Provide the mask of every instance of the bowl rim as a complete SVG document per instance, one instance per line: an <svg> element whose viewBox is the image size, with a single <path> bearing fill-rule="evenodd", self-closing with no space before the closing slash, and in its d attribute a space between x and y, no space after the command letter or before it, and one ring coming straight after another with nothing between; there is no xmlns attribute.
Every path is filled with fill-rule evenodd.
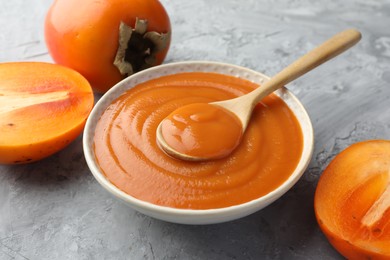
<svg viewBox="0 0 390 260"><path fill-rule="evenodd" d="M168 207L155 204L138 199L122 191L109 181L100 170L99 166L95 159L93 149L93 136L96 126L98 120L107 107L104 104L110 103L121 95L127 90L142 82L155 78L179 72L168 73L171 69L177 66L190 66L199 67L201 71L214 73L212 70L202 70L202 67L224 67L244 72L256 76L264 81L269 79L269 77L261 73L245 67L227 63L211 61L182 61L168 63L150 68L139 72L130 76L119 82L110 89L97 101L86 122L83 134L83 147L85 159L90 170L97 181L108 191L115 196L131 204L133 208L147 215L151 215L148 212L152 211L164 214L183 216L212 216L239 210L250 211L248 215L265 207L286 193L301 177L310 163L314 148L314 133L311 121L304 107L298 99L287 88L283 87L275 92L278 96L283 95L287 95L295 104L301 112L299 119L294 111L294 114L297 118L301 128L303 128L302 123L306 124L306 133L302 129L303 140L303 147L302 154L297 166L288 179L275 189L261 197L241 204L226 207L209 209L188 209ZM143 76L148 79L136 83L130 84L131 82ZM153 75L160 70L159 76L146 77L147 74ZM181 72L191 72L188 69ZM241 78L248 80L246 76ZM254 206L257 210L251 210ZM153 216L164 220L164 218ZM161 71L165 71L161 76ZM259 207L260 203L264 207ZM221 73L216 70L215 73ZM199 71L195 69L191 71Z"/></svg>

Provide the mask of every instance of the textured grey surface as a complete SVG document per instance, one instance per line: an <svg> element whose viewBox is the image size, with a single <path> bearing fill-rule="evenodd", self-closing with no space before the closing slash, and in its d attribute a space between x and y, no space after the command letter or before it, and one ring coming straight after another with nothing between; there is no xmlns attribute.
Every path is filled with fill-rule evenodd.
<svg viewBox="0 0 390 260"><path fill-rule="evenodd" d="M355 27L362 31L363 40L353 49L288 86L299 97L311 116L315 132L315 152L309 167L300 181L278 201L261 211L242 219L223 224L204 226L189 226L172 224L152 219L136 212L114 199L93 179L84 160L80 138L58 154L34 164L14 166L0 166L0 259L337 259L341 258L328 243L316 224L313 211L313 197L318 177L335 154L354 142L369 139L390 139L390 1L344 0L315 1L307 0L197 0L175 1L162 1L170 15L173 28L173 41L166 62L189 60L210 60L227 62L247 67L271 75L330 36L346 28ZM0 0L0 62L28 60L41 61L51 61L43 41L43 20L51 0Z"/></svg>

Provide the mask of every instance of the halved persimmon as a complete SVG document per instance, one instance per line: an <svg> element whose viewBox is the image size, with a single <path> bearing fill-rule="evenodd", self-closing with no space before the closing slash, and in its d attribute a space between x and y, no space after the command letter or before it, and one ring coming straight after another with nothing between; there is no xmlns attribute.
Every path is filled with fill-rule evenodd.
<svg viewBox="0 0 390 260"><path fill-rule="evenodd" d="M354 144L336 156L326 169L320 178L315 195L315 212L320 227L332 245L344 256L349 259L390 259L390 141L382 140L372 140Z"/></svg>
<svg viewBox="0 0 390 260"><path fill-rule="evenodd" d="M62 149L77 137L83 129L86 120L93 106L94 99L92 89L87 80L77 72L63 66L39 62L15 62L13 63L0 63L0 163L5 164L27 163L44 158Z"/></svg>

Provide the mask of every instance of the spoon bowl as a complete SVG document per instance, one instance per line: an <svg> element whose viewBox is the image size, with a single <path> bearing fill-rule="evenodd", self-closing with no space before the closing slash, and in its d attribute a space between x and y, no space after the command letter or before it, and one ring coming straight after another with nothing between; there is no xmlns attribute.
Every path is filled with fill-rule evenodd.
<svg viewBox="0 0 390 260"><path fill-rule="evenodd" d="M158 126L156 130L156 136L157 142L160 148L169 155L173 157L181 160L194 161L200 161L207 160L208 158L193 156L183 153L179 152L170 146L165 140L162 133L162 121ZM212 157L211 159L217 159Z"/></svg>

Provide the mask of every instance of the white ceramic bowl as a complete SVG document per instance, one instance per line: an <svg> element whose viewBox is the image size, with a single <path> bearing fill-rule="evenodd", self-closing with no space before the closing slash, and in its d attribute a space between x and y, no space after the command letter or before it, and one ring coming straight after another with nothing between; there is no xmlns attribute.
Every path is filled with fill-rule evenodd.
<svg viewBox="0 0 390 260"><path fill-rule="evenodd" d="M301 126L303 134L303 150L301 158L295 170L289 178L279 187L266 195L254 200L242 204L224 208L200 210L180 209L161 206L137 199L125 193L112 184L101 172L98 164L95 159L93 144L93 139L96 126L100 117L109 104L127 90L142 82L167 75L185 72L212 72L240 77L256 83L260 84L269 79L267 76L249 69L233 65L213 62L195 62L180 62L157 66L140 72L133 75L120 82L111 89L97 102L88 119L84 130L83 145L86 161L92 173L96 179L102 186L116 197L122 200L134 209L146 215L166 221L185 224L208 224L224 222L240 218L255 212L265 207L279 198L291 188L300 178L309 164L313 150L313 130L309 116L298 99L285 88L281 88L275 92L290 108L296 116Z"/></svg>

